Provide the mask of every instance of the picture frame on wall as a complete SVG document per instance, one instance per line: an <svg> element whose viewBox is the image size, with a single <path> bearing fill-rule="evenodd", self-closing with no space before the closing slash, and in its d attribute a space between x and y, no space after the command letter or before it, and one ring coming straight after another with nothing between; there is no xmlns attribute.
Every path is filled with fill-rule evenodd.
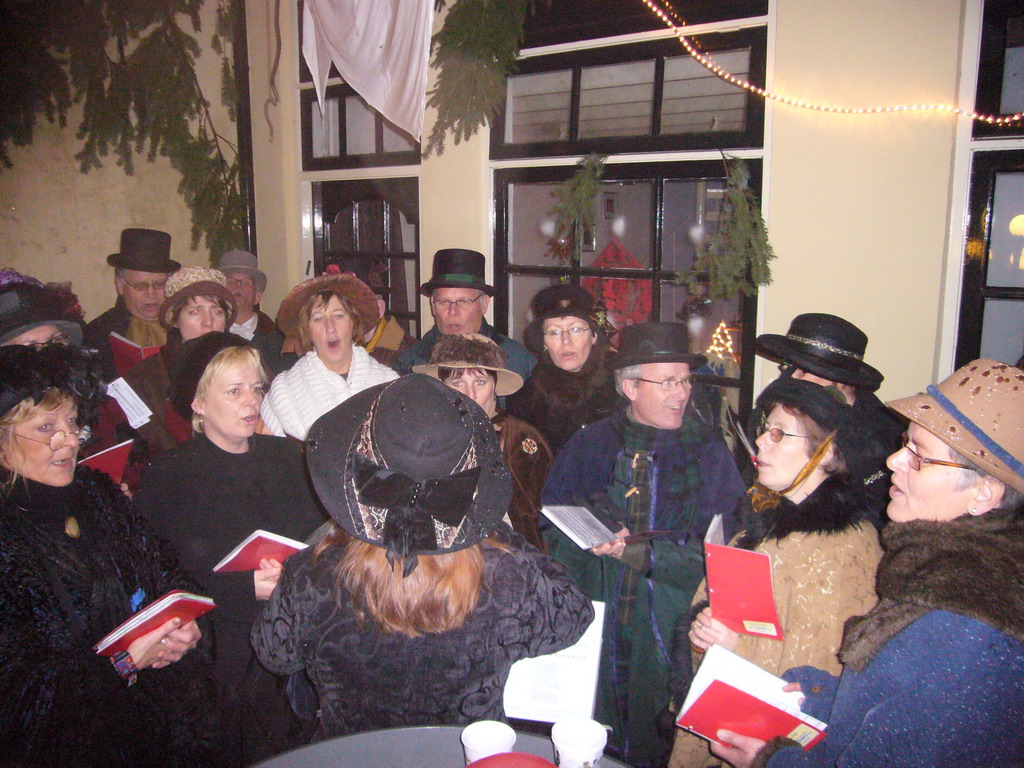
<svg viewBox="0 0 1024 768"><path fill-rule="evenodd" d="M602 198L602 211L604 220L611 220L615 218L617 214L617 193L611 192L604 192Z"/></svg>
<svg viewBox="0 0 1024 768"><path fill-rule="evenodd" d="M596 252L596 226L584 226L582 231L581 242L581 252Z"/></svg>

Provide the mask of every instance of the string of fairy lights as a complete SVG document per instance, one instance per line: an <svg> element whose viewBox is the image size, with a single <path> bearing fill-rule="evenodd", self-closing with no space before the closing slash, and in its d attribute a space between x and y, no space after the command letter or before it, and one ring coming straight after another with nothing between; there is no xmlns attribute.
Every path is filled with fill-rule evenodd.
<svg viewBox="0 0 1024 768"><path fill-rule="evenodd" d="M844 107L813 102L789 96L762 88L727 71L710 57L700 51L684 32L686 24L674 11L660 7L651 0L641 0L663 23L669 27L690 55L713 74L726 82L766 99L793 107L831 114L856 115L867 115L909 112L926 112L947 113L994 125L1020 124L1024 119L1024 113L1005 115L984 114L947 104L919 104L864 107Z"/></svg>

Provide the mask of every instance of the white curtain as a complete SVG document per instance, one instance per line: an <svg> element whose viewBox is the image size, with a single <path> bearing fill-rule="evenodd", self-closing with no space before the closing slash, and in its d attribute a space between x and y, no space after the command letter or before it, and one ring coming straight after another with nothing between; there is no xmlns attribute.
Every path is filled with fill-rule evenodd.
<svg viewBox="0 0 1024 768"><path fill-rule="evenodd" d="M314 78L319 104L323 105L324 89L331 63L335 65L343 78L367 103L419 141L421 137L426 96L426 82L433 13L433 0L305 0L303 7L303 55Z"/></svg>

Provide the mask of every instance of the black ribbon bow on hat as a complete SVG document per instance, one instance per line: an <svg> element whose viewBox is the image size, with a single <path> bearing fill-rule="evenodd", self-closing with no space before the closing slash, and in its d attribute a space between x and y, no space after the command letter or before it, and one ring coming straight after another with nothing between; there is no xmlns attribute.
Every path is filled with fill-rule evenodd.
<svg viewBox="0 0 1024 768"><path fill-rule="evenodd" d="M403 577L409 575L418 565L414 550L429 551L438 549L434 524L435 520L450 526L458 526L471 508L481 470L479 466L448 476L418 481L401 472L380 466L357 452L355 456L355 485L358 501L364 505L388 510L381 535L382 544L387 551L387 558L393 568L396 556L404 558Z"/></svg>

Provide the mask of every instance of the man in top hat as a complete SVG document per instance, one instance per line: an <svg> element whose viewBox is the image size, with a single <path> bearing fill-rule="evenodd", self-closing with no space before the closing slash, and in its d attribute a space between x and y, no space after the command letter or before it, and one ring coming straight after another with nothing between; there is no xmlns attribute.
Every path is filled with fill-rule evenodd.
<svg viewBox="0 0 1024 768"><path fill-rule="evenodd" d="M587 505L618 538L585 551L553 527L545 532L550 554L563 565L591 598L607 603L595 719L612 727L608 747L613 754L636 768L658 765L670 745L657 733L656 716L668 700L669 658L674 623L687 609L704 574L702 540L714 515L722 513L726 538L732 535L737 507L746 489L723 438L693 414L691 372L706 362L705 356L691 353L686 326L678 323L642 323L625 328L618 355L608 364L614 369L616 387L629 403L625 408L578 431L561 450L541 497L544 504ZM654 538L624 538L657 530Z"/></svg>
<svg viewBox="0 0 1024 768"><path fill-rule="evenodd" d="M235 321L228 331L251 342L260 353L264 362L274 375L290 368L299 359L294 352L282 352L286 338L271 318L258 308L267 284L267 275L258 268L257 256L242 250L231 250L222 255L217 267L227 278L227 287L234 297L238 310Z"/></svg>
<svg viewBox="0 0 1024 768"><path fill-rule="evenodd" d="M110 341L110 333L115 332L142 347L157 347L166 343L166 332L159 323L159 310L164 301L164 289L169 275L182 267L170 257L171 236L167 233L148 229L129 228L122 231L119 251L106 257L108 264L115 268L114 281L118 297L115 306L88 323L85 329L85 345L99 351L105 379L109 381L118 377Z"/></svg>
<svg viewBox="0 0 1024 768"><path fill-rule="evenodd" d="M863 360L869 338L857 326L838 316L822 313L805 313L794 318L786 335L764 334L757 337L755 344L757 354L778 363L781 374L807 380L822 386L833 386L840 391L852 407L856 419L875 439L868 450L871 455L866 464L869 468L861 479L867 488L880 526L884 520L884 511L889 501L889 473L885 465L887 456L901 447L900 439L904 426L874 394L884 379L882 374ZM755 411L751 419L755 428L763 416Z"/></svg>
<svg viewBox="0 0 1024 768"><path fill-rule="evenodd" d="M420 287L420 294L430 297L431 309L436 325L416 344L403 351L392 366L401 376L410 373L414 365L423 365L428 363L434 345L443 334L479 333L495 341L505 352L508 358L508 368L527 379L537 361L520 343L496 332L484 317L495 288L486 284L484 275L485 257L477 251L453 248L438 250L434 256L432 279Z"/></svg>

